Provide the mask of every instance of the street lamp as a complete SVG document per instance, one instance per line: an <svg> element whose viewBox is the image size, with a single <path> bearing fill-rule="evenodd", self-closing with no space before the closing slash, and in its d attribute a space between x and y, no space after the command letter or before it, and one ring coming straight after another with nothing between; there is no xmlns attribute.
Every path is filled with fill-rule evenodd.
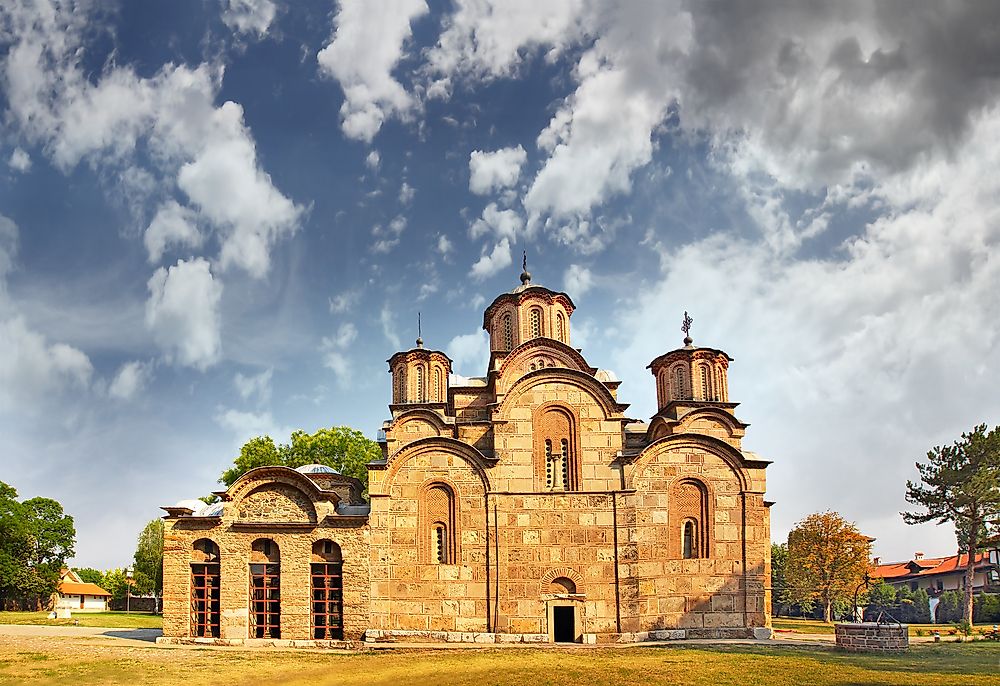
<svg viewBox="0 0 1000 686"><path fill-rule="evenodd" d="M127 567L125 568L126 582L126 590L127 594L126 601L126 611L128 615L130 612L130 590L133 576L133 572L132 568Z"/></svg>

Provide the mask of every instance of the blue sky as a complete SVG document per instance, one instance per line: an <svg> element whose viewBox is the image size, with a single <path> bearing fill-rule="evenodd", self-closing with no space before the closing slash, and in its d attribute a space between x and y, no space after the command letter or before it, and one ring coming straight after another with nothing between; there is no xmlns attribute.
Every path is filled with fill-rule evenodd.
<svg viewBox="0 0 1000 686"><path fill-rule="evenodd" d="M1000 177L997 12L990 4L843 3L822 7L759 1L732 6L587 0L524 2L399 0L278 4L265 0L111 3L13 1L0 9L0 432L5 440L0 475L23 495L58 498L78 522L77 565L105 567L127 563L140 528L166 504L208 493L247 437L348 423L373 436L388 412L387 357L412 343L420 310L426 344L447 351L462 376L482 375L487 354L480 313L495 295L516 285L523 250L536 282L569 292L577 303L572 339L592 364L618 373L630 416L646 419L656 410L648 360L680 344L680 317L690 310L696 343L725 349L735 358L729 380L740 418L751 424L745 446L774 461L768 475L775 541L809 512L835 508L875 538L885 559L954 551L949 527L907 527L898 515L914 460L980 422L1000 423L997 351L1000 334Z"/></svg>

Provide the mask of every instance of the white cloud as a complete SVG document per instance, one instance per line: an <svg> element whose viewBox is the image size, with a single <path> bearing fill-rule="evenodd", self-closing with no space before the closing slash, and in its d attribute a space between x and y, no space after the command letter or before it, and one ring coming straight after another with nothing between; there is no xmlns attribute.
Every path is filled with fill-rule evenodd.
<svg viewBox="0 0 1000 686"><path fill-rule="evenodd" d="M160 260L169 245L197 247L203 243L203 237L196 226L197 216L193 210L182 206L172 199L160 207L144 234L144 243L147 250L150 263L155 263Z"/></svg>
<svg viewBox="0 0 1000 686"><path fill-rule="evenodd" d="M322 338L320 350L323 354L323 365L335 373L338 384L343 388L349 387L352 374L352 366L347 353L353 342L357 339L358 331L352 323L344 323L339 328L334 336Z"/></svg>
<svg viewBox="0 0 1000 686"><path fill-rule="evenodd" d="M214 279L207 261L199 258L189 261L179 260L175 266L157 269L148 282L150 296L146 305L146 324L158 344L168 356L179 364L204 370L218 361L221 351L221 340L218 308L223 288L221 282Z"/></svg>
<svg viewBox="0 0 1000 686"><path fill-rule="evenodd" d="M509 242L507 238L502 238L494 247L492 251L488 253L484 252L470 270L470 276L477 281L481 281L497 273L501 270L511 265L512 261L510 246Z"/></svg>
<svg viewBox="0 0 1000 686"><path fill-rule="evenodd" d="M281 425L277 422L269 411L257 413L237 410L231 408L225 409L220 408L215 417L215 421L222 427L232 432L234 439L234 444L237 448L252 438L259 436L269 436L277 442L285 441L294 429L288 426Z"/></svg>
<svg viewBox="0 0 1000 686"><path fill-rule="evenodd" d="M9 166L17 172L27 172L31 167L32 161L28 153L19 147L18 147L13 150L8 162Z"/></svg>
<svg viewBox="0 0 1000 686"><path fill-rule="evenodd" d="M266 403L270 400L271 394L271 382L273 374L273 368L269 368L255 375L245 375L241 373L237 373L234 377L233 382L240 396L243 400L247 400L256 394L257 401L262 404Z"/></svg>
<svg viewBox="0 0 1000 686"><path fill-rule="evenodd" d="M489 358L489 342L485 330L479 330L469 334L456 336L446 345L445 352L453 361L455 370L473 376L480 376L486 374Z"/></svg>
<svg viewBox="0 0 1000 686"><path fill-rule="evenodd" d="M403 216L398 214L387 226L377 225L372 228L372 236L377 239L373 244L371 250L376 253L385 254L391 251L395 246L399 244L401 235L407 225L407 219Z"/></svg>
<svg viewBox="0 0 1000 686"><path fill-rule="evenodd" d="M572 264L565 270L563 281L563 287L564 291L574 298L582 298L587 291L589 291L593 284L593 279L592 274L588 268L576 264Z"/></svg>
<svg viewBox="0 0 1000 686"><path fill-rule="evenodd" d="M49 343L44 335L29 328L22 316L0 321L0 409L23 407L27 400L39 400L50 394L59 393L71 388L87 388L93 372L93 367L87 355L74 347L61 343Z"/></svg>
<svg viewBox="0 0 1000 686"><path fill-rule="evenodd" d="M230 101L216 108L214 102L222 80L222 66L203 64L195 68L167 64L149 78L139 77L130 66L110 66L94 80L80 68L81 35L90 18L84 8L73 6L18 6L8 15L10 48L0 63L0 82L6 89L10 126L37 144L66 172L85 159L96 165L108 165L123 181L142 180L139 184L125 183L114 191L126 194L129 205L139 205L160 187L177 185L218 233L221 243L220 266L238 265L257 278L267 273L271 246L296 231L302 210L279 192L257 162L255 144L243 121L242 107ZM148 141L152 168L140 168L132 154L141 140Z"/></svg>
<svg viewBox="0 0 1000 686"><path fill-rule="evenodd" d="M342 130L347 137L370 143L388 116L406 116L415 103L401 84L393 78L392 71L402 55L404 44L411 36L411 22L429 11L424 0L342 0L335 21L336 28L331 42L318 53L317 58L321 73L336 79L344 90L345 99L341 108Z"/></svg>
<svg viewBox="0 0 1000 686"><path fill-rule="evenodd" d="M473 193L484 195L500 189L507 188L515 185L520 177L521 169L527 158L526 151L519 145L515 148L506 148L492 152L474 151L470 154L469 164L470 176L469 188Z"/></svg>
<svg viewBox="0 0 1000 686"><path fill-rule="evenodd" d="M401 344L398 333L396 332L393 314L388 305L385 305L380 312L380 323L382 328L383 334L394 350L398 350Z"/></svg>
<svg viewBox="0 0 1000 686"><path fill-rule="evenodd" d="M361 292L357 290L344 291L333 297L329 298L329 310L331 314L342 314L351 310L360 300Z"/></svg>
<svg viewBox="0 0 1000 686"><path fill-rule="evenodd" d="M14 268L14 261L17 254L18 238L18 227L13 221L0 213L0 300L6 292L6 276Z"/></svg>
<svg viewBox="0 0 1000 686"><path fill-rule="evenodd" d="M505 239L512 243L516 242L518 235L524 227L524 222L520 215L513 209L500 210L496 203L490 203L484 209L481 217L476 220L470 227L469 234L471 238L476 239L488 234L492 234L498 239Z"/></svg>
<svg viewBox="0 0 1000 686"><path fill-rule="evenodd" d="M371 150L366 157L365 162L366 167L373 172L378 170L381 160L379 152L375 150Z"/></svg>
<svg viewBox="0 0 1000 686"><path fill-rule="evenodd" d="M416 189L408 184L406 181L403 181L400 190L398 198L400 203L403 205L409 205L412 201L416 193Z"/></svg>
<svg viewBox="0 0 1000 686"><path fill-rule="evenodd" d="M436 249L441 255L446 256L455 248L446 234L441 234L438 238Z"/></svg>
<svg viewBox="0 0 1000 686"><path fill-rule="evenodd" d="M276 15L276 7L272 0L223 0L222 21L233 31L240 34L255 34L259 37L265 36Z"/></svg>
<svg viewBox="0 0 1000 686"><path fill-rule="evenodd" d="M108 387L108 395L114 399L123 400L130 400L145 388L152 378L152 364L148 362L136 361L130 361L121 366Z"/></svg>

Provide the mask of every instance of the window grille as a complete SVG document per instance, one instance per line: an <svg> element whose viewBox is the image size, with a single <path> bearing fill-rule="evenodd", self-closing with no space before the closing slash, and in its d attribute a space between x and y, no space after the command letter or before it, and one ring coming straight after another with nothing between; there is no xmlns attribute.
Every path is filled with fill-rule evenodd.
<svg viewBox="0 0 1000 686"><path fill-rule="evenodd" d="M220 582L219 563L217 562L191 563L191 584L192 634L196 637L220 637Z"/></svg>
<svg viewBox="0 0 1000 686"><path fill-rule="evenodd" d="M315 563L311 563L312 594L312 624L314 639L343 640L343 592L342 563Z"/></svg>
<svg viewBox="0 0 1000 686"><path fill-rule="evenodd" d="M280 568L278 564L250 564L251 637L260 638L280 638Z"/></svg>
<svg viewBox="0 0 1000 686"><path fill-rule="evenodd" d="M513 329L512 318L510 314L506 314L503 319L503 342L504 350L510 351L513 347Z"/></svg>
<svg viewBox="0 0 1000 686"><path fill-rule="evenodd" d="M416 402L420 403L425 402L425 388L424 369L422 365L418 365L416 368L416 387L415 391L416 395Z"/></svg>
<svg viewBox="0 0 1000 686"><path fill-rule="evenodd" d="M530 332L532 338L539 337L542 335L542 321L541 311L538 309L532 309L530 312Z"/></svg>

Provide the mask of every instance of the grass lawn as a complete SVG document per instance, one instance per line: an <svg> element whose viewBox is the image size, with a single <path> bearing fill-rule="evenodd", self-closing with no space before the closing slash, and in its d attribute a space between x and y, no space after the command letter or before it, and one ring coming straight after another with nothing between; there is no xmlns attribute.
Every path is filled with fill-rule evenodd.
<svg viewBox="0 0 1000 686"><path fill-rule="evenodd" d="M140 648L102 643L46 639L12 641L10 637L0 637L0 684L143 684L226 685L276 683L294 685L359 683L374 686L418 683L477 686L514 685L604 686L614 684L663 684L705 686L769 686L788 683L815 686L870 684L877 686L953 686L958 683L999 684L1000 644L988 643L918 645L902 656L866 656L840 653L831 650L735 645L715 648L683 646L658 648L541 650L519 649L385 651L348 654L284 651L211 650L188 648Z"/></svg>
<svg viewBox="0 0 1000 686"><path fill-rule="evenodd" d="M74 613L71 619L61 619L49 620L47 612L0 612L0 624L22 624L61 626L71 626L77 623L81 626L117 628L162 628L162 616L144 613L107 612L101 613Z"/></svg>
<svg viewBox="0 0 1000 686"><path fill-rule="evenodd" d="M793 618L772 618L772 627L777 630L788 630L804 634L834 634L834 623L828 624L818 620ZM934 631L939 631L943 638L959 634L952 624L909 624L909 632L910 636L921 635L931 636ZM976 625L976 630L990 630L993 625Z"/></svg>

